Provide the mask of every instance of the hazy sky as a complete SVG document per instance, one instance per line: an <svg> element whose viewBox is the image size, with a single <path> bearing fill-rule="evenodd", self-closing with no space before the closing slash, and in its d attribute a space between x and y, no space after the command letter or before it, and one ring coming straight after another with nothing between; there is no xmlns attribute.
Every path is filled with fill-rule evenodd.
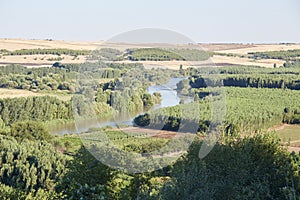
<svg viewBox="0 0 300 200"><path fill-rule="evenodd" d="M0 38L11 38L44 39L49 38L63 40L80 40L89 41L106 40L118 34L123 32L141 28L160 28L172 30L180 33L188 37L197 42L237 42L250 43L289 42L300 42L300 0L209 0L205 1L197 0L122 0L80 0L0 0L0 17L1 21L0 30Z"/></svg>

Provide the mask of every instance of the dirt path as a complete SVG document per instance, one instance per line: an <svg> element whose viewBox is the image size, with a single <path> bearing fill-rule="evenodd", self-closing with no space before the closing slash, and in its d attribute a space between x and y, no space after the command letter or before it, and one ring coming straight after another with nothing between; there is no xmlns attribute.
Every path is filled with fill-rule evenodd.
<svg viewBox="0 0 300 200"><path fill-rule="evenodd" d="M297 153L298 152L300 152L300 147L295 147L289 146L288 148L289 152L293 152L293 151Z"/></svg>
<svg viewBox="0 0 300 200"><path fill-rule="evenodd" d="M122 128L112 129L118 131L122 131L126 133L143 133L149 137L153 137L162 138L170 139L174 137L185 136L183 135L191 134L195 135L192 133L186 133L171 131L162 130L150 129L143 128L137 127L125 127L127 128Z"/></svg>
<svg viewBox="0 0 300 200"><path fill-rule="evenodd" d="M290 126L292 125L286 124L279 124L281 125L277 125L272 127L267 130L270 131L277 131L282 130L286 127Z"/></svg>

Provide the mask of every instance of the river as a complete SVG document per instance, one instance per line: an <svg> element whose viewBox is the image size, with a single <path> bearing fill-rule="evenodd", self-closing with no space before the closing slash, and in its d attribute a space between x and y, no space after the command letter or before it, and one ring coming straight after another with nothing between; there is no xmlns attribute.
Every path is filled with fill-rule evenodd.
<svg viewBox="0 0 300 200"><path fill-rule="evenodd" d="M119 125L124 124L129 126L133 126L132 121L138 115L143 113L136 113L133 117L128 117L124 119L120 120L116 119L98 120L97 119L93 120L89 120L77 122L65 123L67 124L54 125L48 128L51 133L56 134L62 135L63 134L80 133L88 131L92 127L98 127L111 126L115 127ZM178 94L176 90L176 84L184 78L171 78L166 84L154 86L148 86L148 91L151 95L155 92L159 92L162 96L162 100L160 104L154 106L152 109L157 109L172 106L178 105L182 97L185 102L189 102L193 99L189 97L184 97Z"/></svg>

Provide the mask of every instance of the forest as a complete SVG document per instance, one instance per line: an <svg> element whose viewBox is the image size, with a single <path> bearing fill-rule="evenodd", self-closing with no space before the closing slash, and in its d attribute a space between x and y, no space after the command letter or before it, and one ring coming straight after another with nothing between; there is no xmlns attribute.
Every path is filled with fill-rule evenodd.
<svg viewBox="0 0 300 200"><path fill-rule="evenodd" d="M211 55L207 52L202 50L192 49L171 49L151 48L141 48L139 49L128 49L126 54L125 55L129 60L134 61L166 61L177 60L196 61L200 61L209 59Z"/></svg>

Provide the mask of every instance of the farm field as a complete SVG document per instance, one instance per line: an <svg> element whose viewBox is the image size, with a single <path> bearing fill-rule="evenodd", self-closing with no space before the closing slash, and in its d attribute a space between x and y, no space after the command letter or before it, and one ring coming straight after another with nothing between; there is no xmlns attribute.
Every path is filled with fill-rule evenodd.
<svg viewBox="0 0 300 200"><path fill-rule="evenodd" d="M266 59L255 60L247 58L242 58L238 56L244 56L251 52L275 51L300 49L300 44L254 44L250 45L246 44L205 44L183 45L174 45L134 44L108 43L103 42L105 41L97 42L78 42L39 40L6 39L0 39L0 49L4 49L10 51L25 49L51 49L62 48L76 50L84 50L91 51L103 48L114 48L123 51L129 48L151 48L155 47L166 48L190 48L201 49L210 52L220 53L223 55L213 55L210 60L199 62L189 61L189 62L167 61L160 62L142 61L138 61L144 64L146 68L161 67L173 69L181 64L184 66L202 66L209 65L213 66L236 65L249 65L273 68L275 62L277 66L283 66L284 60ZM49 66L56 61L67 64L68 63L84 63L86 60L86 56L77 56L63 55L59 56L55 55L2 55L0 58L0 65L6 65L15 63L31 67L44 66ZM228 54L235 54L236 56L228 56Z"/></svg>

